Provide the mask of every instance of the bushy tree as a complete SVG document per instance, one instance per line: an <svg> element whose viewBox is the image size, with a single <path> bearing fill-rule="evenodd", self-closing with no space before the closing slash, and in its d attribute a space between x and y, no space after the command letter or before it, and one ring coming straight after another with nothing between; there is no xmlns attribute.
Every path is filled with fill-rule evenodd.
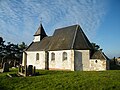
<svg viewBox="0 0 120 90"><path fill-rule="evenodd" d="M5 41L4 42L2 37L0 37L0 63L1 61L1 60L4 55L4 51L5 47L4 43Z"/></svg>
<svg viewBox="0 0 120 90"><path fill-rule="evenodd" d="M6 46L4 43L5 42L1 36L0 38L0 63L5 61L1 61L4 59L2 58L11 57L9 58L13 57L18 58L18 59L20 63L22 59L22 55L23 51L27 46L23 41L21 44L14 44L10 42L7 42Z"/></svg>
<svg viewBox="0 0 120 90"><path fill-rule="evenodd" d="M95 43L91 43L93 47L93 49L97 51L98 49L99 51L100 46Z"/></svg>

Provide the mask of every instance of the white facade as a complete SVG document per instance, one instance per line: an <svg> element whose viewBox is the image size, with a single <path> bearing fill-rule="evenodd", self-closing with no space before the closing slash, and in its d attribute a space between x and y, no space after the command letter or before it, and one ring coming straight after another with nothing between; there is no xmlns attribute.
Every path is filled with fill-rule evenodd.
<svg viewBox="0 0 120 90"><path fill-rule="evenodd" d="M32 51L27 51L26 54L24 52L23 57L23 61L22 65L24 66L26 62L27 65L32 65L36 67L36 69L42 69L57 70L63 70L78 71L94 71L105 70L107 69L106 65L107 67L107 62L106 60L94 59L90 59L90 51L88 50L61 50L57 51L47 51L49 52L42 51L38 51L30 52ZM67 58L65 61L63 58L63 54L64 52L67 53ZM52 53L56 54L55 55L55 59L53 61L52 58ZM37 60L37 56L35 55L39 54L39 60Z"/></svg>
<svg viewBox="0 0 120 90"><path fill-rule="evenodd" d="M39 36L35 36L33 40L33 42L39 42L40 40L40 34Z"/></svg>
<svg viewBox="0 0 120 90"><path fill-rule="evenodd" d="M94 59L90 59L90 70L93 71L97 71L102 70L102 71L107 69L106 64L107 66L107 64L106 60Z"/></svg>
<svg viewBox="0 0 120 90"><path fill-rule="evenodd" d="M74 50L61 50L59 51L49 51L49 69L52 70L69 70L74 71ZM67 59L65 60L63 60L63 53L66 52L67 54ZM52 60L52 56L51 58L52 55L50 54L54 53L55 55L55 60Z"/></svg>
<svg viewBox="0 0 120 90"><path fill-rule="evenodd" d="M30 65L32 65L36 67L36 69L45 69L45 65L46 59L45 60L46 55L45 51L36 51L32 52L28 51L25 53L27 53L27 57L26 60L27 58L27 63L25 64ZM39 54L39 59L37 61L36 55Z"/></svg>
<svg viewBox="0 0 120 90"><path fill-rule="evenodd" d="M89 50L75 50L75 70L89 71L89 62L90 56L89 58L90 54Z"/></svg>

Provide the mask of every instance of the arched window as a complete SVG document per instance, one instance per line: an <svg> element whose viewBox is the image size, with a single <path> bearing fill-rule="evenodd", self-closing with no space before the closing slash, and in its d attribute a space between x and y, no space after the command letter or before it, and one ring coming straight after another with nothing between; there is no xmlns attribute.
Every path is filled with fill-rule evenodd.
<svg viewBox="0 0 120 90"><path fill-rule="evenodd" d="M95 62L97 63L99 61L96 60Z"/></svg>
<svg viewBox="0 0 120 90"><path fill-rule="evenodd" d="M65 52L63 52L63 61L66 60L67 60L67 53Z"/></svg>
<svg viewBox="0 0 120 90"><path fill-rule="evenodd" d="M55 59L55 53L52 52L51 55L51 61L54 61Z"/></svg>
<svg viewBox="0 0 120 90"><path fill-rule="evenodd" d="M39 60L39 53L36 53L36 60Z"/></svg>

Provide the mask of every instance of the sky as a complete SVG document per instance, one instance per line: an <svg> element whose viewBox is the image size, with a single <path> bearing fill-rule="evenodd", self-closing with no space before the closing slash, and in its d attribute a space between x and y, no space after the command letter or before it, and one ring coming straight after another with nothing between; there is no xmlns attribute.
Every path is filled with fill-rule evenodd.
<svg viewBox="0 0 120 90"><path fill-rule="evenodd" d="M79 24L91 42L93 42L97 44L102 48L104 53L109 57L111 58L116 57L120 57L120 42L119 38L120 32L120 0L0 0L0 37L4 37L2 38L7 42L18 43L24 42L28 44L28 45L32 42L34 33L36 32L40 24L41 21L48 36L51 36L54 32L55 29L72 25L77 24Z"/></svg>

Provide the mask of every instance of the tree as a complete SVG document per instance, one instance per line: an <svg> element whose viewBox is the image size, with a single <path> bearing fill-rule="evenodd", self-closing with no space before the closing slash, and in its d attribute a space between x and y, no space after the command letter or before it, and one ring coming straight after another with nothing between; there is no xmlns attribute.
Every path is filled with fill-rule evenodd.
<svg viewBox="0 0 120 90"><path fill-rule="evenodd" d="M23 50L27 48L27 46L23 41L20 45L19 43L19 47L22 51Z"/></svg>
<svg viewBox="0 0 120 90"><path fill-rule="evenodd" d="M4 49L5 47L4 42L5 42L1 36L0 38L0 63L2 59L2 58L4 55Z"/></svg>
<svg viewBox="0 0 120 90"><path fill-rule="evenodd" d="M27 45L23 42L20 44L13 44L12 42L12 45L9 41L7 47L6 45L6 49L9 55L10 53L13 57L14 56L18 58L20 63L22 62L22 54L24 49L26 49Z"/></svg>
<svg viewBox="0 0 120 90"><path fill-rule="evenodd" d="M0 37L0 45L4 45L4 44L5 40L4 42L2 37Z"/></svg>
<svg viewBox="0 0 120 90"><path fill-rule="evenodd" d="M91 43L93 47L94 51L98 51L98 50L102 51L104 49L99 48L101 47L95 43Z"/></svg>
<svg viewBox="0 0 120 90"><path fill-rule="evenodd" d="M0 38L0 63L8 62L12 62L11 61L16 62L16 60L18 61L17 62L21 63L22 59L22 54L24 49L28 47L27 46L23 41L21 44L14 44L10 42L7 42L6 46L4 43L5 42L1 36ZM15 61L14 61L15 57L16 59Z"/></svg>
<svg viewBox="0 0 120 90"><path fill-rule="evenodd" d="M20 59L20 62L22 62L22 56L23 52L27 47L27 43L26 45L23 41L22 43L18 45L19 52L20 53L16 54Z"/></svg>

